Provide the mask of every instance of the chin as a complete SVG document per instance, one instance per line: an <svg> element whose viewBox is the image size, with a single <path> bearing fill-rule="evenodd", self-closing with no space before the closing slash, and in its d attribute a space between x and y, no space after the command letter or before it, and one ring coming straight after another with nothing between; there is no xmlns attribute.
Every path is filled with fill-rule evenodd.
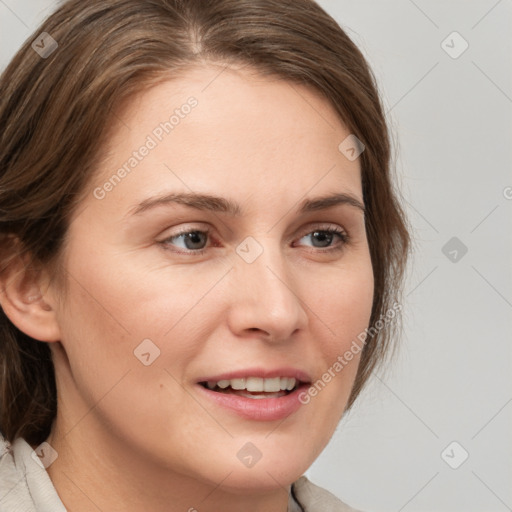
<svg viewBox="0 0 512 512"><path fill-rule="evenodd" d="M311 454L311 447L306 446L298 440L293 440L294 449L290 449L290 444L262 442L255 440L253 445L249 440L245 443L236 442L237 448L233 451L230 445L226 445L224 450L219 450L215 456L207 458L212 461L217 460L217 464L208 467L208 476L204 471L204 465L200 470L209 481L217 485L222 481L222 489L237 494L245 494L253 492L269 492L285 488L298 479L311 465L318 455L317 451ZM261 446L261 451L257 449L256 445Z"/></svg>
<svg viewBox="0 0 512 512"><path fill-rule="evenodd" d="M232 472L229 475L222 483L223 489L234 494L245 494L253 492L270 492L285 488L298 479L310 467L306 464L294 465L286 461L282 461L278 464L271 461L264 464L262 460L252 468L232 468Z"/></svg>

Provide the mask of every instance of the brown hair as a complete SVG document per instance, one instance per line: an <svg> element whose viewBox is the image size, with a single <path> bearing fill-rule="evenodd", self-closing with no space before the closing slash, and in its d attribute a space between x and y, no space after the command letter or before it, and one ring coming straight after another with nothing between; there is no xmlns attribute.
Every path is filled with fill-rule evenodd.
<svg viewBox="0 0 512 512"><path fill-rule="evenodd" d="M371 325L383 318L393 302L399 300L410 242L406 221L390 176L390 139L374 76L360 51L335 21L312 0L96 0L69 0L44 22L35 35L16 54L0 78L0 245L3 253L1 267L5 269L17 246L11 242L15 238L34 264L51 266L61 254L70 218L95 169L100 147L115 109L146 87L189 67L209 61L246 64L263 73L312 87L329 100L346 126L367 147L361 156L363 198L367 209L365 219L375 283ZM31 339L15 327L0 308L0 431L10 443L19 436L36 446L48 438L57 407L54 370L49 344ZM396 322L369 337L362 350L360 365L347 407L351 406L378 362L388 353ZM42 32L49 33L59 46L50 55L40 56L31 45Z"/></svg>

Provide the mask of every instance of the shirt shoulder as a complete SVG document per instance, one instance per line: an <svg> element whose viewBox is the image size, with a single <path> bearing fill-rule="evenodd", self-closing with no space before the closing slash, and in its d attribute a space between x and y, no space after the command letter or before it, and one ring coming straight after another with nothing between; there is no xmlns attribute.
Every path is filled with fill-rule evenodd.
<svg viewBox="0 0 512 512"><path fill-rule="evenodd" d="M48 474L32 448L23 438L18 438L11 444L0 435L0 511L11 512L67 512L64 507Z"/></svg>
<svg viewBox="0 0 512 512"><path fill-rule="evenodd" d="M352 508L328 491L314 484L303 475L292 485L292 492L297 502L302 508L304 512L360 512L362 511Z"/></svg>

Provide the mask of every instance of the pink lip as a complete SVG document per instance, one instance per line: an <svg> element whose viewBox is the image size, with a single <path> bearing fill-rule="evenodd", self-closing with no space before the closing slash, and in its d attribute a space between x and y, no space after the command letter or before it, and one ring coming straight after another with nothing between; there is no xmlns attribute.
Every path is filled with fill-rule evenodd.
<svg viewBox="0 0 512 512"><path fill-rule="evenodd" d="M197 384L198 391L215 404L237 413L242 418L259 421L267 421L282 420L298 410L302 404L299 400L299 394L309 387L309 384L303 383L292 392L284 396L277 398L252 399L241 396L216 392Z"/></svg>
<svg viewBox="0 0 512 512"><path fill-rule="evenodd" d="M299 409L302 404L298 398L301 392L308 388L311 379L307 373L299 369L287 367L272 369L254 368L232 371L211 376L206 376L197 380L198 392L202 393L207 399L212 401L215 405L223 407L236 413L243 418L258 421L271 421L284 419ZM211 381L229 380L237 378L246 378L255 377L266 378L283 377L294 378L299 382L299 386L287 395L277 398L270 398L254 399L241 396L217 392L204 387L199 383Z"/></svg>
<svg viewBox="0 0 512 512"><path fill-rule="evenodd" d="M284 377L293 378L302 382L311 382L311 379L306 372L294 368L286 367L271 370L262 368L251 368L233 371L197 379L197 382L201 382L225 380L229 380L237 378L257 377L264 378Z"/></svg>

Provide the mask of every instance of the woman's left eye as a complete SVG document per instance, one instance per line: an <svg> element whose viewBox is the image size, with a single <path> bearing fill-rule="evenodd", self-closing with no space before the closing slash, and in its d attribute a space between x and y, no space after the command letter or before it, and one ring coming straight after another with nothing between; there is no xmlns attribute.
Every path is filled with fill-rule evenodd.
<svg viewBox="0 0 512 512"><path fill-rule="evenodd" d="M313 247L321 249L334 250L338 250L342 249L344 245L348 242L349 238L347 233L339 228L332 228L321 229L317 229L307 234L299 239L302 240L312 236L311 240L315 243L316 241L321 245L313 245ZM339 238L339 243L333 246L332 243L335 238Z"/></svg>
<svg viewBox="0 0 512 512"><path fill-rule="evenodd" d="M173 246L184 250L183 254L191 253L196 254L203 254L207 248L210 230L186 230L171 236L161 242L165 247ZM312 247L326 251L333 250L341 250L348 241L349 237L347 233L338 227L328 227L330 228L316 229L301 237L299 242L310 237L313 243ZM336 244L334 243L336 238L340 241Z"/></svg>

